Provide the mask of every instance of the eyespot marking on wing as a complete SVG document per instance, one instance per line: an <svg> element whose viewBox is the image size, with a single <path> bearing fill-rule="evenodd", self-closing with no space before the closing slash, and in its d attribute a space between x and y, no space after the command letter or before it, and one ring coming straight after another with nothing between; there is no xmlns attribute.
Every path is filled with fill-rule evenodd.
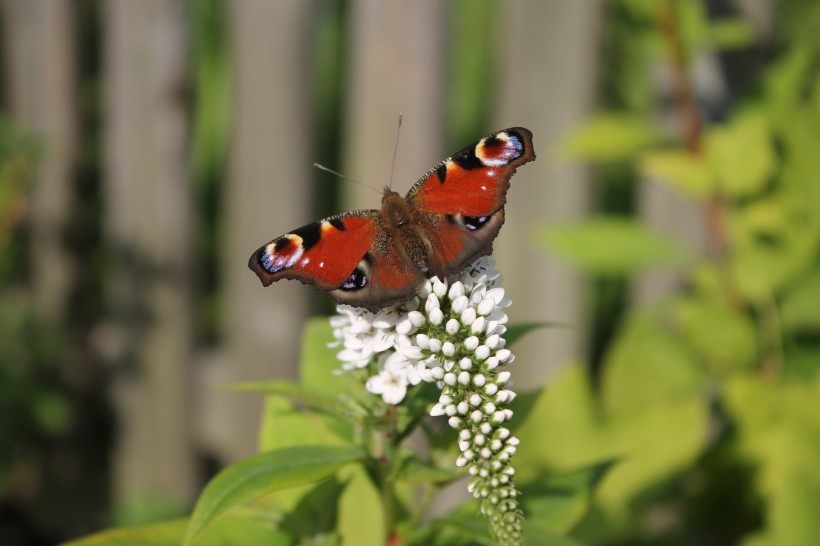
<svg viewBox="0 0 820 546"><path fill-rule="evenodd" d="M357 266L344 283L338 288L340 290L348 292L360 290L366 287L369 281L370 267L371 261L369 254L366 254L364 258L359 262Z"/></svg>
<svg viewBox="0 0 820 546"><path fill-rule="evenodd" d="M456 214L454 215L446 215L447 220L451 223L458 225L470 231L475 231L480 229L486 225L492 217L490 216L464 216L460 214Z"/></svg>
<svg viewBox="0 0 820 546"><path fill-rule="evenodd" d="M512 133L501 132L494 135L483 139L476 145L475 154L484 166L493 167L500 167L521 156L524 151L524 144L518 136Z"/></svg>
<svg viewBox="0 0 820 546"><path fill-rule="evenodd" d="M295 234L288 234L267 245L264 252L259 252L259 262L263 269L272 274L291 267L301 258L305 251L303 238Z"/></svg>

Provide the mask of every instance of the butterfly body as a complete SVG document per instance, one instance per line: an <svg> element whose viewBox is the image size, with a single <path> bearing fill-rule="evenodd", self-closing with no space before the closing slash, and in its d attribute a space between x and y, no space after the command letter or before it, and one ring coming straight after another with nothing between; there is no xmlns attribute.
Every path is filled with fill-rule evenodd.
<svg viewBox="0 0 820 546"><path fill-rule="evenodd" d="M429 276L446 276L460 271L479 257L491 253L492 243L504 221L504 206L510 178L518 166L535 159L531 132L523 128L512 128L492 134L446 159L420 179L404 197L386 187L380 209L349 212L309 224L278 237L254 252L249 261L249 266L266 286L282 278L296 279L327 292L339 302L375 310L396 302L405 301L415 295L417 286Z"/></svg>

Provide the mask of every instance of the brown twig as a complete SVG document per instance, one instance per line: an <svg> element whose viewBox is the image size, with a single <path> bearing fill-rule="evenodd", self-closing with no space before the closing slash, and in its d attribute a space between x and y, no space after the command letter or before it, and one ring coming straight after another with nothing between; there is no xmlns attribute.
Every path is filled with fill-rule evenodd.
<svg viewBox="0 0 820 546"><path fill-rule="evenodd" d="M686 148L692 154L698 156L703 154L703 126L688 69L688 64L677 15L677 0L663 0L660 5L658 23L669 54L672 67L673 89L676 109ZM726 236L722 201L716 192L706 205L706 217L709 252L714 258L724 257L726 248Z"/></svg>

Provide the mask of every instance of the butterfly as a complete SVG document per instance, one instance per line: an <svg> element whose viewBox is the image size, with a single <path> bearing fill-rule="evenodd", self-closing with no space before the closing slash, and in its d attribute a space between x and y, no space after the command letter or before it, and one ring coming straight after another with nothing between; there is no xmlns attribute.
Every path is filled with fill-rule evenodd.
<svg viewBox="0 0 820 546"><path fill-rule="evenodd" d="M510 179L518 167L535 159L531 131L520 126L492 133L444 160L418 180L404 197L386 187L380 209L354 211L340 214L303 226L274 239L254 252L248 264L265 286L283 278L295 279L329 293L337 302L376 311L388 305L409 300L414 296L419 285L429 276L445 277L461 271L478 258L491 253L493 242L505 220L504 206Z"/></svg>

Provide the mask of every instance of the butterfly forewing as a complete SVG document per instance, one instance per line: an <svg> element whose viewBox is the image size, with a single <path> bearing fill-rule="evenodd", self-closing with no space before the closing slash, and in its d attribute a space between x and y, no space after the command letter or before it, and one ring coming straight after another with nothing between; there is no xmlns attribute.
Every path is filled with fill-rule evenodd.
<svg viewBox="0 0 820 546"><path fill-rule="evenodd" d="M367 210L348 213L309 224L277 238L257 250L250 258L249 266L266 286L282 278L296 279L325 291L336 289L348 280L374 242L378 227L379 210Z"/></svg>
<svg viewBox="0 0 820 546"><path fill-rule="evenodd" d="M518 127L496 132L467 147L445 160L414 185L407 195L408 201L420 211L474 217L489 216L503 206L511 177L518 166L535 159L532 142L532 133L527 129Z"/></svg>

